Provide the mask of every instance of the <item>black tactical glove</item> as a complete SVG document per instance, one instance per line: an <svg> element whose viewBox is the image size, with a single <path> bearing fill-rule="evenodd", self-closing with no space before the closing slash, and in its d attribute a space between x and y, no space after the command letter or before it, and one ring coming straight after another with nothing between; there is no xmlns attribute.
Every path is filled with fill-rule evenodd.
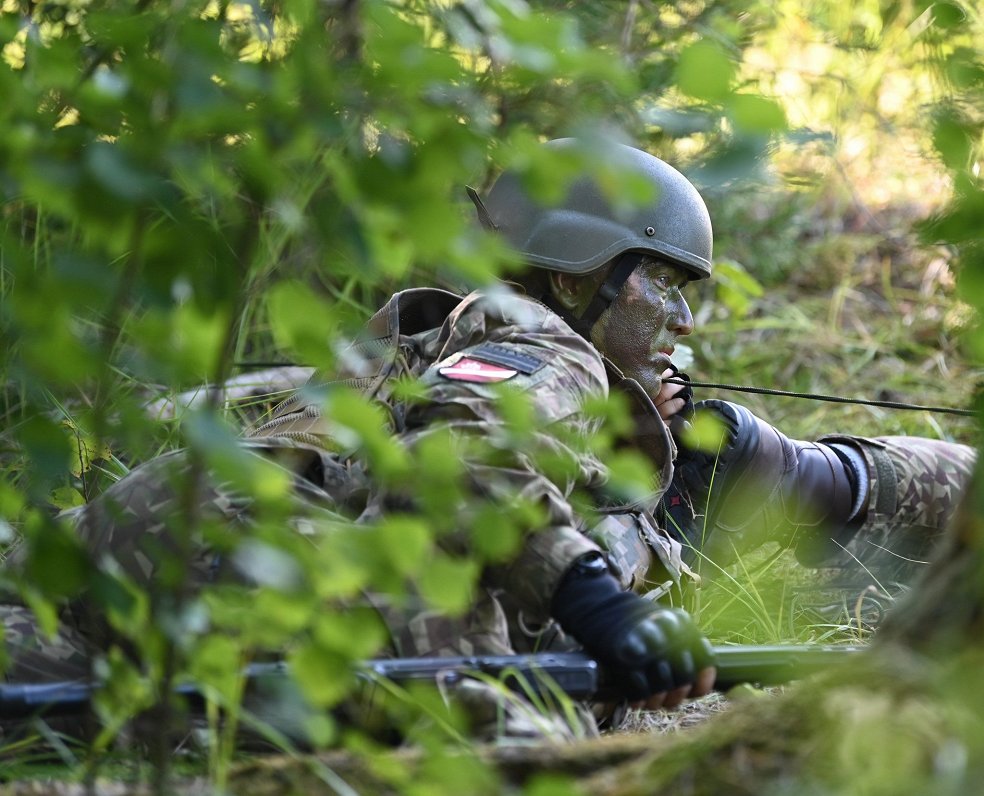
<svg viewBox="0 0 984 796"><path fill-rule="evenodd" d="M557 588L552 601L552 614L564 630L580 642L607 670L613 682L629 701L641 701L655 694L693 683L702 669L714 665L712 648L684 611L659 607L633 593L622 591L618 582L609 572L601 554L592 552L578 559Z"/></svg>
<svg viewBox="0 0 984 796"><path fill-rule="evenodd" d="M726 439L719 452L687 449L684 439L679 439L674 483L689 495L696 509L706 504L705 534L709 534L703 551L719 563L727 563L736 544L750 550L770 540L784 545L838 535L858 513L863 502L867 478L862 460L845 445L831 445L790 439L743 407L726 401L710 400L696 403L696 413L711 412L725 425Z"/></svg>

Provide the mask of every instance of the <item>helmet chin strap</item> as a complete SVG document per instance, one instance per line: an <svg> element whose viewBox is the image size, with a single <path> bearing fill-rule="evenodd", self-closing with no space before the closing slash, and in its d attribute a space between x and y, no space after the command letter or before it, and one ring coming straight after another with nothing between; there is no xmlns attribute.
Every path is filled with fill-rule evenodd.
<svg viewBox="0 0 984 796"><path fill-rule="evenodd" d="M561 317L575 332L590 341L591 330L600 316L611 304L628 278L645 256L638 252L627 252L621 255L608 275L596 292L591 301L580 316L576 316L560 304L552 294L545 297L544 303Z"/></svg>

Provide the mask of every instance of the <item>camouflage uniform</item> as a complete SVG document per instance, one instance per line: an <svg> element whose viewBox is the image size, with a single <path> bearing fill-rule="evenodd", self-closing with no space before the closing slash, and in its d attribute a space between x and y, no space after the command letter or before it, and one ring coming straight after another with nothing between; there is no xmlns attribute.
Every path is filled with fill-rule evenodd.
<svg viewBox="0 0 984 796"><path fill-rule="evenodd" d="M687 572L679 544L660 528L653 514L671 477L675 448L667 430L637 382L624 379L595 349L542 304L513 294L472 294L464 298L428 288L397 293L368 323L368 333L345 360L349 372L332 382L358 387L364 395L387 406L393 431L411 448L438 426L462 435L478 435L495 446L496 428L502 424L496 404L497 384L455 379L448 370L465 361L515 373L505 382L510 389L525 394L536 409L536 429L529 447L560 446L576 465L576 474L565 483L556 483L535 469L529 456L512 454L496 467L470 462L471 475L482 491L506 502L513 494L538 502L548 510L548 525L528 536L518 556L505 567L489 567L476 605L463 619L452 619L424 610L382 608L392 633L395 650L400 656L513 652L542 644L542 629L549 625L549 603L558 582L577 557L603 548L623 586L646 592ZM573 449L562 440L590 434L594 424L582 411L587 398L607 396L610 387L626 394L634 406L635 436L650 459L657 477L648 500L633 506L600 503L593 525L573 511L568 499L575 488L599 496L607 478L607 469L591 452ZM328 452L337 447L317 396L303 390L280 407L273 418L248 434L254 445L284 439L306 447L310 461L294 460L301 471L336 472L344 457ZM386 511L385 499L371 491L353 507L346 479L319 485L336 496L343 509L369 522ZM393 385L401 378L414 378L426 391L425 401L405 406L392 398Z"/></svg>
<svg viewBox="0 0 984 796"><path fill-rule="evenodd" d="M638 384L621 376L596 350L541 303L510 294L472 294L464 298L440 290L422 289L399 292L368 322L365 335L342 355L340 371L330 383L318 377L279 407L271 419L246 433L243 445L292 474L298 517L319 513L336 520L343 516L368 524L392 507L393 495L376 488L358 455L343 450L328 417L321 412L325 393L335 384L355 389L384 409L392 432L410 449L437 429L448 429L458 437L479 436L499 453L496 462L466 462L472 482L489 499L507 501L517 494L545 508L548 523L527 536L517 556L506 564L486 567L473 608L460 618L445 617L417 602L394 607L374 594L366 597L381 612L391 632L392 654L403 656L488 653L505 654L567 643L550 620L549 605L555 588L574 560L591 551L608 550L612 569L624 587L663 594L686 573L681 546L660 528L653 513L671 476L675 448L668 431ZM201 534L184 543L180 528L171 527L185 497L173 490L193 464L183 450L161 456L135 469L90 504L68 514L97 565L121 570L151 594L177 558L188 564L186 587L193 590L224 576L228 553ZM629 399L637 425L632 436L651 459L656 476L650 496L631 505L618 505L602 495L608 469L593 453L570 442L591 433L597 422L582 411L586 399L607 397L610 388L622 391ZM86 649L104 648L106 627L89 622L78 608L64 612L66 633L41 649L25 609L13 612L7 634L26 641L8 648L15 660L7 678L56 679L87 674ZM448 377L448 370L477 362L496 375L511 373L504 385L529 397L537 419L528 450L514 451L495 439L502 422L495 402L500 384ZM216 476L205 473L194 480L196 513L202 525L220 522L234 528L251 522L251 503ZM552 481L534 467L532 450L549 447L577 465L562 483ZM594 518L578 517L568 500L575 488L596 495L600 504ZM402 379L414 379L425 391L425 400L406 402L394 396L394 386ZM41 658L47 651L53 664L46 672ZM66 656L75 669L53 665ZM452 539L459 551L468 538Z"/></svg>
<svg viewBox="0 0 984 796"><path fill-rule="evenodd" d="M869 439L842 435L825 437L821 442L854 444L861 452L867 466L870 489L867 504L862 510L863 522L849 526L833 536L815 534L798 542L796 549L797 559L806 566L852 570L862 569L884 585L911 583L921 567L927 563L954 514L967 485L976 459L976 451L969 446L916 437L888 436Z"/></svg>
<svg viewBox="0 0 984 796"><path fill-rule="evenodd" d="M471 461L471 476L486 494L505 500L518 493L546 508L548 524L527 537L518 555L506 566L489 567L474 606L464 617L452 619L413 605L398 608L376 601L392 633L393 653L403 656L519 652L560 642L549 620L549 603L559 580L576 558L601 548L623 587L656 598L671 594L690 573L686 548L695 539L667 533L677 504L687 505L686 494L662 501L671 485L676 448L668 430L638 382L626 379L591 346L543 304L511 294L472 294L464 298L440 290L420 289L399 292L367 323L366 334L346 352L332 382L315 377L311 385L352 387L385 409L392 432L411 448L438 427L494 441L502 422L496 406L497 384L453 375L468 366L497 379L508 373L507 385L529 397L538 415L531 445L560 446L577 467L564 483L549 480L522 452L511 451L495 465ZM853 439L862 449L870 467L871 497L865 523L836 541L848 551L812 539L799 545L799 555L809 566L842 566L850 553L867 566L882 560L922 559L945 524L968 473L974 454L963 446L907 438ZM244 445L292 472L298 515L314 512L355 517L369 523L387 510L390 497L375 490L361 460L341 447L327 417L321 413L324 390L304 389L283 404L270 420L247 433ZM181 452L163 456L137 469L73 517L95 559L110 558L140 584L150 587L159 576L161 553L177 549L171 530L160 519L177 496L167 489L169 471L189 465ZM582 410L586 399L607 396L610 389L626 395L635 426L625 441L650 458L656 477L649 496L630 505L616 505L602 494L608 470L590 451L572 448L562 440L592 432L593 423ZM10 610L6 630L16 663L7 677L65 677L57 663L69 654L33 643L25 610ZM234 524L248 522L250 505L225 484L205 479L196 498L206 516ZM194 588L216 577L216 554L207 540L197 538L184 553ZM569 500L575 488L599 496L594 517L577 516ZM401 379L413 379L425 389L424 401L406 402L394 396L394 387ZM62 640L77 654L81 643L80 628L69 626ZM11 646L11 637L29 640Z"/></svg>

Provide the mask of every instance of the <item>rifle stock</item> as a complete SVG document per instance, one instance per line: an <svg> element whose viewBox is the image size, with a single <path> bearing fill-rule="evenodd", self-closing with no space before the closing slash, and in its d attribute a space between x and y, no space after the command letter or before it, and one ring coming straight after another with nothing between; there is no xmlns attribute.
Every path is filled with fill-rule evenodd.
<svg viewBox="0 0 984 796"><path fill-rule="evenodd" d="M618 688L606 678L599 663L583 652L546 652L525 655L378 659L363 662L356 670L360 678L369 682L387 680L401 684L455 680L478 673L501 679L513 689L540 692L562 692L576 700L617 700ZM742 683L778 685L821 671L842 662L861 651L862 647L829 645L726 645L713 648L717 663L716 689L723 691ZM37 714L62 715L84 712L98 687L83 680L45 683L0 684L0 720L23 719ZM249 680L287 676L287 666L284 662L251 664L244 673ZM203 697L194 684L183 684L175 689L178 694L200 702Z"/></svg>

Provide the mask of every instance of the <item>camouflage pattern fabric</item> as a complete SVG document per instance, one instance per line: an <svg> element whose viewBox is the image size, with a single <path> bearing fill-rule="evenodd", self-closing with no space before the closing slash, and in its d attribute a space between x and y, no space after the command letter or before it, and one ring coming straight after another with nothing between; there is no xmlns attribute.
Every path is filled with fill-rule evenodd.
<svg viewBox="0 0 984 796"><path fill-rule="evenodd" d="M833 435L820 440L827 443L842 442L854 445L865 457L871 486L868 503L860 524L846 529L831 539L806 539L797 546L796 554L801 563L813 567L832 567L864 573L881 585L909 584L932 556L966 489L976 458L976 451L965 445L916 437L888 436L871 439Z"/></svg>
<svg viewBox="0 0 984 796"><path fill-rule="evenodd" d="M86 679L89 675L91 644L69 623L63 623L54 637L50 637L42 632L31 609L18 605L0 605L0 620L3 630L3 680L12 683L41 683ZM92 729L85 715L42 718L49 731L75 738L85 737ZM11 721L0 714L0 742L13 748L23 737L35 734L34 721Z"/></svg>
<svg viewBox="0 0 984 796"><path fill-rule="evenodd" d="M539 643L542 628L549 625L549 601L560 578L578 556L607 546L602 534L588 532L595 521L575 514L568 500L575 489L601 493L608 475L605 466L588 452L570 445L595 428L581 411L586 399L602 396L622 378L604 362L596 350L542 304L511 294L474 294L454 300L442 323L433 326L433 317L421 319L421 306L450 306L449 294L414 289L397 295L370 320L366 339L357 343L344 362L345 371L312 379L312 388L281 406L271 418L248 434L256 445L281 436L316 443L346 461L321 410L316 385L358 386L365 395L386 406L392 430L411 449L439 429L463 440L478 436L495 455L494 463L469 457L467 444L460 446L473 488L484 498L497 502L525 498L547 509L548 524L528 536L519 555L507 566L489 567L483 579L484 588L472 611L461 619L449 619L422 608L379 606L392 631L394 644L400 655L503 653ZM600 523L636 540L632 551L615 542L609 552L613 570L642 587L651 568L674 567L673 541L659 530L650 516L672 474L673 443L650 403L648 418L657 418L649 432L660 475L649 498L637 505L605 508L607 514L621 517L614 525L604 516ZM536 411L536 427L521 451L516 451L498 410L499 393L503 386L527 398ZM516 373L502 384L448 379L443 372L466 359L488 359L490 344L505 362L517 362ZM574 463L573 476L558 484L537 470L534 452L546 451ZM394 498L369 491L364 502L343 507L365 523L385 514ZM413 377L425 390L426 400L403 407L390 396L395 379ZM444 541L458 552L468 552L467 531ZM645 540L662 536L660 544L650 547Z"/></svg>
<svg viewBox="0 0 984 796"><path fill-rule="evenodd" d="M40 630L33 613L29 608L17 605L0 605L0 619L2 623L5 657L4 678L10 682L40 682L81 679L87 676L89 669L88 645L83 637L69 625L63 625L55 636L50 638Z"/></svg>
<svg viewBox="0 0 984 796"><path fill-rule="evenodd" d="M106 572L123 574L153 599L166 594L198 592L205 584L226 580L250 584L249 574L234 565L235 545L246 536L254 518L254 507L231 483L199 471L186 450L166 453L136 468L88 505L62 513L62 517L73 525L96 566ZM51 640L40 634L30 609L17 605L0 605L0 619L3 623L6 659L3 671L8 680L35 681L79 678L87 674L90 656L116 640L98 613L75 603L62 610L57 636ZM301 524L317 521L339 522L330 497L308 482L296 478L286 528L301 531ZM20 568L30 545L20 544L5 564L10 569ZM244 465L252 458L268 467L279 467L262 453L243 447Z"/></svg>
<svg viewBox="0 0 984 796"><path fill-rule="evenodd" d="M379 612L391 634L391 654L395 657L419 657L490 654L513 654L509 627L501 602L487 590L481 589L477 595L471 608L463 616L453 617L432 610L419 595L411 593L399 606L379 594L369 594L366 599Z"/></svg>
<svg viewBox="0 0 984 796"><path fill-rule="evenodd" d="M181 587L194 592L207 583L226 577L242 578L242 572L232 573L228 556L252 523L255 507L234 484L215 475L191 458L185 449L164 454L134 469L91 503L61 515L72 522L93 559L102 569L124 571L136 584L152 593L167 578L174 587L174 579L167 568L178 564ZM332 497L307 480L286 473L293 482L289 512L290 521L295 527L314 516L336 522L341 519L333 510L335 504ZM281 469L260 450L245 445L239 467L248 466L250 458L263 466ZM280 446L286 452L296 452L295 444L285 440ZM224 533L208 536L209 528L221 528Z"/></svg>

